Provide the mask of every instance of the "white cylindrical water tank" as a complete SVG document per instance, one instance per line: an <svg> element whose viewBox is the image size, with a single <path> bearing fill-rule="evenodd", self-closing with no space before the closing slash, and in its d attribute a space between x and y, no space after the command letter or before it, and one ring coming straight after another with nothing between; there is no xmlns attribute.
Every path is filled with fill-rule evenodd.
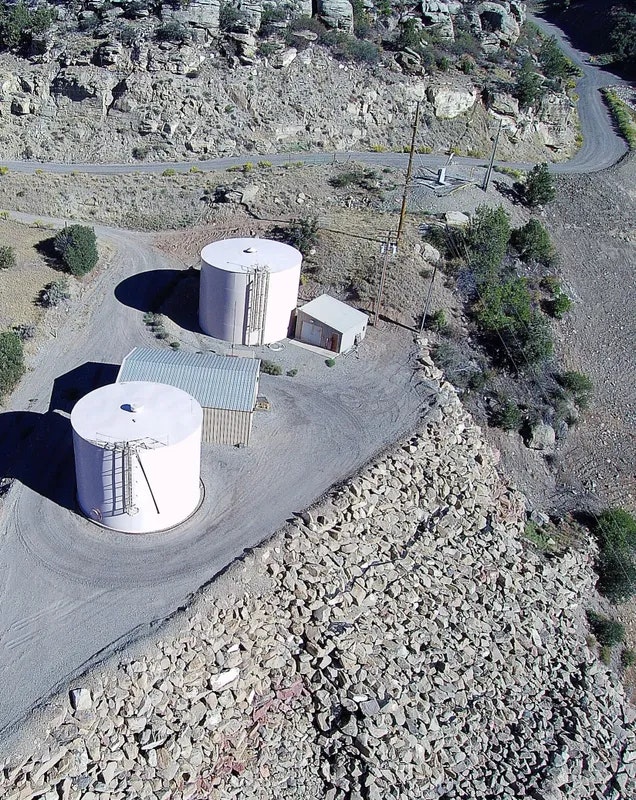
<svg viewBox="0 0 636 800"><path fill-rule="evenodd" d="M195 511L200 501L200 468L202 409L198 402L183 390L168 385L145 382L123 382L105 386L90 393L78 401L71 414L76 470L78 502L85 515L90 519L114 530L131 533L143 533L163 530L179 524Z"/></svg>
<svg viewBox="0 0 636 800"><path fill-rule="evenodd" d="M285 338L288 334L292 313L297 305L302 255L297 249L281 242L258 238L238 238L218 241L207 245L201 252L201 271L199 321L202 330L212 337L237 344L268 344Z"/></svg>

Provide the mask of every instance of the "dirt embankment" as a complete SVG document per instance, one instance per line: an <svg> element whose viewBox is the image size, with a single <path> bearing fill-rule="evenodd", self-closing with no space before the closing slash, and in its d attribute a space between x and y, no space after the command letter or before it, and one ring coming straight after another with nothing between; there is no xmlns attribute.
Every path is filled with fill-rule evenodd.
<svg viewBox="0 0 636 800"><path fill-rule="evenodd" d="M575 301L573 308L556 330L558 351L567 367L588 374L594 383L593 403L583 423L571 431L559 455L557 477L592 502L596 497L600 505L613 504L636 510L636 313L636 161L632 156L607 172L586 176L559 177L557 200L546 210L546 222L560 254L560 270L564 284Z"/></svg>

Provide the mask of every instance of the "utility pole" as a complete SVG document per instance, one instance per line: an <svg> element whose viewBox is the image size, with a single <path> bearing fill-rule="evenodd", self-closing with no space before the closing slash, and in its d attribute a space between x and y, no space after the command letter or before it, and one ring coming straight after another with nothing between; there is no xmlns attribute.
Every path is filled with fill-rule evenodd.
<svg viewBox="0 0 636 800"><path fill-rule="evenodd" d="M502 120L500 120L498 129L495 137L492 151L491 156L484 180L482 186L483 191L487 191L489 185L497 148L502 127Z"/></svg>
<svg viewBox="0 0 636 800"><path fill-rule="evenodd" d="M394 235L390 230L381 245L381 252L383 255L383 259L381 275L374 307L373 322L374 327L377 327L379 319L382 301L388 268L389 259L391 255L395 255L397 248L397 238L394 242L393 237Z"/></svg>
<svg viewBox="0 0 636 800"><path fill-rule="evenodd" d="M419 123L420 101L417 101L415 114L415 118L412 133L412 137L403 195L398 228L395 245L398 246L402 232L406 213L407 201L407 196L410 185L412 166L415 148L416 137Z"/></svg>

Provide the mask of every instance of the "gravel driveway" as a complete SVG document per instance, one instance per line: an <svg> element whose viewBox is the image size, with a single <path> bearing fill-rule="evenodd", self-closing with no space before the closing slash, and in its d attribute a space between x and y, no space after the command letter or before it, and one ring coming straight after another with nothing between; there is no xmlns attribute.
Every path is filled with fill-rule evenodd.
<svg viewBox="0 0 636 800"><path fill-rule="evenodd" d="M272 402L272 411L256 415L252 445L245 449L205 446L203 452L204 505L188 523L167 534L134 537L109 533L90 524L76 513L74 503L74 469L69 421L57 411L68 411L82 385L112 380L113 368L133 346L155 342L142 323L142 311L119 303L113 291L123 279L138 272L181 269L183 265L151 247L149 236L97 228L100 238L114 253L110 262L83 292L52 339L45 343L0 420L3 445L0 452L3 474L17 479L3 502L0 539L0 643L0 730L15 724L36 703L95 661L134 638L186 602L189 596L247 549L275 531L288 517L310 504L333 484L354 473L377 452L414 427L431 389L414 381L411 365L413 344L410 332L394 328L370 331L359 357L340 358L333 369L326 366L324 357L289 344L283 354L262 353L298 367L296 378L263 376L262 390ZM214 342L198 334L190 334L193 348Z"/></svg>

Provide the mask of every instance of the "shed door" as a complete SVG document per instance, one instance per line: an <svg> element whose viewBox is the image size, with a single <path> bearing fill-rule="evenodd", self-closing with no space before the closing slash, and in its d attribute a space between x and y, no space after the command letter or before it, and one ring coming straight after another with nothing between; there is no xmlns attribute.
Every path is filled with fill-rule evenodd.
<svg viewBox="0 0 636 800"><path fill-rule="evenodd" d="M322 340L322 327L313 323L307 321L303 321L302 328L302 340L310 344L317 346L321 346Z"/></svg>

